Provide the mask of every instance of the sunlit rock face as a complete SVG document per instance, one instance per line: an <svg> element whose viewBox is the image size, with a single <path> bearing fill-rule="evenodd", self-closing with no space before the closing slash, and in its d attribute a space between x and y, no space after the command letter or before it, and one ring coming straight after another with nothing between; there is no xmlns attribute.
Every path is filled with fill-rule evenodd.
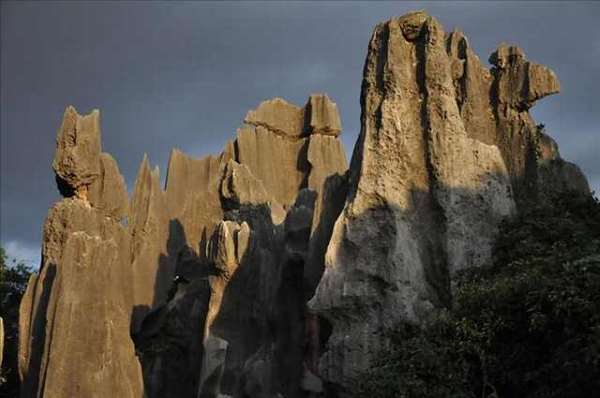
<svg viewBox="0 0 600 398"><path fill-rule="evenodd" d="M445 35L440 22L423 12L414 12L378 25L371 38L364 70L361 98L361 131L350 166L347 202L336 223L326 252L325 270L309 306L330 322L333 330L320 361L321 377L343 389L357 372L367 369L374 356L387 346L389 333L401 320L422 321L432 309L450 304L450 281L454 273L463 268L483 265L489 260L498 224L505 217L514 213L530 199L542 199L545 193L570 186L587 193L587 182L578 169L560 158L553 142L538 129L528 113L535 101L560 90L555 74L547 68L527 61L519 47L502 46L491 56L492 70L483 66L460 31Z"/></svg>
<svg viewBox="0 0 600 398"><path fill-rule="evenodd" d="M306 302L320 279L327 240L346 196L334 193L345 187L346 157L340 140L341 124L336 105L324 94L313 94L303 108L279 99L265 101L248 114L235 139L227 143L221 154L196 160L175 149L170 157L165 188L161 187L159 170L144 156L130 198L115 160L101 150L100 115L98 111L82 116L68 106L58 136L54 167L58 187L65 197L50 210L44 229L43 261L39 274L32 277L21 306L20 372L23 383L23 396L150 397L210 397L226 394L237 396L306 396L305 373L305 332Z"/></svg>
<svg viewBox="0 0 600 398"><path fill-rule="evenodd" d="M20 307L19 336L19 371L22 382L22 397L112 396L129 397L141 397L143 393L142 373L129 332L134 297L131 286L135 278L130 263L131 235L119 221L128 214L128 201L126 187L117 165L110 155L101 152L100 123L98 110L81 117L73 107L68 107L58 134L56 154L53 165L59 188L65 197L50 209L43 230L42 262L39 273L31 277Z"/></svg>
<svg viewBox="0 0 600 398"><path fill-rule="evenodd" d="M491 56L492 69L483 66L460 31L445 35L437 20L419 11L377 25L369 45L362 86L361 130L349 170L339 136L343 128L337 106L326 94L312 94L303 107L278 98L264 101L246 114L242 125L220 154L195 159L178 149L171 151L164 188L157 168L144 156L130 197L115 159L102 152L99 111L80 116L72 106L67 108L59 131L53 168L63 199L50 209L43 231L42 263L39 273L32 276L20 307L19 369L24 397L255 398L343 396L356 372L366 369L377 352L387 346L389 333L401 319L420 322L436 309L451 304L451 278L460 269L480 266L489 260L499 221L553 191L571 189L590 192L586 180L577 167L561 159L556 143L529 117L528 110L538 100L559 90L558 78L547 68L527 61L521 49L503 45Z"/></svg>

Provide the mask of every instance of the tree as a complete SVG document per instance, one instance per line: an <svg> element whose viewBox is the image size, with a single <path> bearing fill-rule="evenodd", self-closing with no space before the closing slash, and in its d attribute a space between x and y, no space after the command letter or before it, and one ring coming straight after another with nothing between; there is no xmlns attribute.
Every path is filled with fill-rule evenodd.
<svg viewBox="0 0 600 398"><path fill-rule="evenodd" d="M19 385L17 367L18 341L18 328L19 306L22 297L25 291L32 269L22 261L14 259L9 259L4 249L0 246L0 315L4 319L5 336L3 362L0 371L0 397L14 397L18 396Z"/></svg>
<svg viewBox="0 0 600 398"><path fill-rule="evenodd" d="M379 360L369 371L357 378L356 397L483 397L568 398L595 396L600 389L600 205L594 197L571 193L553 197L548 202L530 203L528 210L502 224L491 265L483 268L466 270L457 276L452 309L442 310L426 325L400 325L390 351L381 355Z"/></svg>

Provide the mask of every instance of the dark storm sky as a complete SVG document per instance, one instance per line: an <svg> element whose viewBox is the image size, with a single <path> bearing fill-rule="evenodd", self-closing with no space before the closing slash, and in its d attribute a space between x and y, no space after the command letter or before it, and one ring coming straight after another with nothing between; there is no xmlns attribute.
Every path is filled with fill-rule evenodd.
<svg viewBox="0 0 600 398"><path fill-rule="evenodd" d="M343 139L347 152L351 152L359 129L359 97L362 68L371 31L377 22L417 9L424 9L439 19L447 31L460 26L483 61L487 61L489 55L501 41L520 45L531 60L551 67L561 79L562 94L544 99L532 110L537 121L546 124L548 132L559 142L563 156L581 165L595 190L600 192L600 146L598 97L600 90L600 3L548 2L511 3L465 2L407 3L314 2L288 3L179 3L145 2L130 3L48 2L1 2L1 176L0 239L11 255L38 262L41 230L49 206L58 199L51 167L56 135L65 106L72 103L81 113L100 108L104 150L114 155L130 187L144 152L164 171L171 148L177 147L194 156L220 152L225 140L232 137L247 111L265 99L277 96L302 105L311 92L327 92L338 105L344 127Z"/></svg>

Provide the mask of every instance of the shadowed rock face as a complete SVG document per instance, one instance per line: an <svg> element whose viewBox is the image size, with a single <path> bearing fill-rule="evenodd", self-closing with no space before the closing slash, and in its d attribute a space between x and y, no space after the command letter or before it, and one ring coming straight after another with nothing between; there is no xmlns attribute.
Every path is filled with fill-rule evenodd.
<svg viewBox="0 0 600 398"><path fill-rule="evenodd" d="M361 130L349 170L339 135L342 129L337 107L325 94L312 94L303 108L277 98L263 102L247 114L236 135L218 155L195 159L176 149L171 152L165 187L161 187L159 170L144 156L130 199L116 161L101 149L99 111L83 116L68 106L58 136L54 164L58 187L65 198L52 207L45 223L40 273L32 276L20 307L19 373L23 382L23 397L105 397L192 398L225 397L254 398L340 396L355 373L366 368L377 351L386 347L388 333L400 319L420 321L451 300L450 279L458 269L483 265L489 258L499 221L525 207L527 199L543 200L548 192L573 188L589 193L586 179L574 165L561 160L556 143L536 126L527 111L536 101L559 90L558 80L548 68L528 62L519 48L502 46L491 56L492 70L483 66L460 31L445 35L438 21L419 11L378 25L369 44L361 95Z"/></svg>

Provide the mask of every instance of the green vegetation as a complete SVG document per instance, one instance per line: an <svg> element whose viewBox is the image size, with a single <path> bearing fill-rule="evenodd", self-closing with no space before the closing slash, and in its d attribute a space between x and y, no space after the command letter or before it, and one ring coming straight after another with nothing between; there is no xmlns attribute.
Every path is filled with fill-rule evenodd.
<svg viewBox="0 0 600 398"><path fill-rule="evenodd" d="M600 386L600 204L597 199L569 194L554 198L549 203L532 205L529 211L503 223L494 254L493 264L486 268L468 270L457 276L452 309L441 311L432 321L422 327L408 324L399 326L390 350L382 354L375 366L356 380L356 397L428 397L483 397L568 398L597 396Z"/></svg>
<svg viewBox="0 0 600 398"><path fill-rule="evenodd" d="M25 291L31 270L24 262L13 259L9 259L5 252L4 248L0 247L0 315L4 321L5 334L3 363L0 372L0 397L18 397L18 391L17 356L18 336L18 324L19 306L21 298Z"/></svg>

